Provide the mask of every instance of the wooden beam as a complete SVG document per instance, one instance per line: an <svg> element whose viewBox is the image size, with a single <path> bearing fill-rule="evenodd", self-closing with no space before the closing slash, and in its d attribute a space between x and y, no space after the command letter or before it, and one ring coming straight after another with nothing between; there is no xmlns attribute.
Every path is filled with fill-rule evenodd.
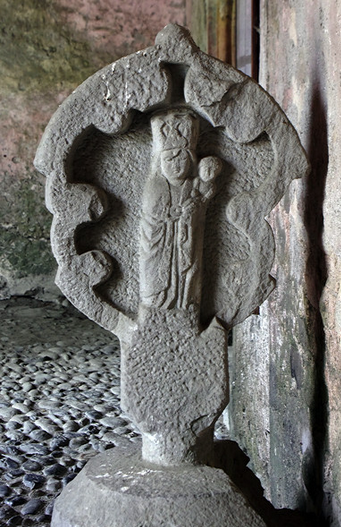
<svg viewBox="0 0 341 527"><path fill-rule="evenodd" d="M235 66L236 64L236 46L235 42L236 36L236 0L187 0L186 5L186 10L187 24L195 41L203 51Z"/></svg>

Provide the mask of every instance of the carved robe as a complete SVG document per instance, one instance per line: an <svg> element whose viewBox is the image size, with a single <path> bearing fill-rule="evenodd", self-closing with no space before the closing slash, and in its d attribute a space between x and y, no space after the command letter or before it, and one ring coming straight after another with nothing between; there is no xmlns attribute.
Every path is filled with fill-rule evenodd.
<svg viewBox="0 0 341 527"><path fill-rule="evenodd" d="M172 186L165 177L159 176L151 178L146 185L146 194L148 198L143 200L141 224L140 274L141 288L141 299L143 304L152 307L172 308L174 307L186 309L193 303L199 304L200 300L201 286L200 278L205 210L205 202L209 196L201 194L198 182L199 178L188 178L178 187Z"/></svg>

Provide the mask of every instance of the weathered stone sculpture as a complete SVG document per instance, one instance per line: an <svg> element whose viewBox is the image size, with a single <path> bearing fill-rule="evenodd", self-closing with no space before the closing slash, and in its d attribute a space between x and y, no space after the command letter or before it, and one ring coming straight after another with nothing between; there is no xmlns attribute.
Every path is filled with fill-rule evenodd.
<svg viewBox="0 0 341 527"><path fill-rule="evenodd" d="M186 108L174 109L156 113L151 119L153 142L151 169L146 181L142 200L140 252L140 302L137 326L128 346L124 346L122 357L123 387L122 404L138 424L143 434L143 457L147 460L168 465L189 460L193 461L203 453L196 451L199 444L206 443L201 436L208 427L211 436L214 422L227 403L227 393L225 332L214 324L205 333L201 333L199 312L202 280L202 261L205 215L208 200L214 195L214 181L223 166L218 157L209 156L197 163L196 152L199 129L199 118ZM212 380L207 375L207 355L220 357L214 372L216 383L212 390Z"/></svg>
<svg viewBox="0 0 341 527"><path fill-rule="evenodd" d="M120 338L122 358L122 405L139 427L142 434L142 454L134 448L121 451L116 448L92 460L57 501L52 524L56 526L123 527L264 525L222 471L206 466L212 459L213 425L228 402L227 330L247 317L272 292L274 280L269 276L274 255L274 241L265 218L284 193L291 180L307 171L307 163L295 131L274 101L253 81L231 67L200 52L185 29L170 24L157 37L155 46L117 61L88 79L69 97L52 118L38 149L35 164L47 177L47 205L53 214L52 247L59 266L56 283L75 306Z"/></svg>

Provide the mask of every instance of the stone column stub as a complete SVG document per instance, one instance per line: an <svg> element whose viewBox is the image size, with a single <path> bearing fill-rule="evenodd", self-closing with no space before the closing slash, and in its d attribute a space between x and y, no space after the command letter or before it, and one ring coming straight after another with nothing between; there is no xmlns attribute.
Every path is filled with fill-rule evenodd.
<svg viewBox="0 0 341 527"><path fill-rule="evenodd" d="M275 251L272 231L265 218L281 198L292 180L303 175L309 167L296 132L274 100L254 80L200 51L185 28L170 23L157 35L155 46L123 58L97 72L74 91L55 113L46 129L36 155L35 165L47 178L46 202L53 216L51 238L53 251L58 263L57 284L68 299L87 316L119 337L121 345L121 403L142 432L142 462L161 467L193 466L211 462L213 427L228 401L227 331L252 313L267 297L275 286L270 273ZM153 526L154 522L146 520L138 525ZM189 525L200 526L200 516ZM75 525L55 521L54 525Z"/></svg>

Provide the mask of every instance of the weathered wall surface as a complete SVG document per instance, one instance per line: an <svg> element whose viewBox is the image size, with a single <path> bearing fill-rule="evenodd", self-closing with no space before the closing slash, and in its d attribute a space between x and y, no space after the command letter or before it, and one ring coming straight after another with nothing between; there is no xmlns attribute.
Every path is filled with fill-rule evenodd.
<svg viewBox="0 0 341 527"><path fill-rule="evenodd" d="M235 407L232 425L235 436L251 458L251 465L260 477L267 496L275 506L315 510L324 509L324 517L330 516L333 527L341 525L341 380L340 337L341 305L340 301L341 251L340 231L341 225L341 132L340 128L341 62L338 51L341 43L341 2L337 0L288 0L261 0L261 83L281 105L296 128L308 154L312 167L311 173L306 179L292 183L290 191L269 218L276 235L277 257L273 273L277 280L277 288L261 311L236 330L235 341L236 371L233 381L238 387L252 384L253 389L233 397ZM245 364L248 370L245 378Z"/></svg>
<svg viewBox="0 0 341 527"><path fill-rule="evenodd" d="M57 107L72 90L95 71L116 59L152 44L158 31L169 22L185 23L185 1L127 0L123 3L117 0L99 0L92 2L81 0L22 0L18 3L7 0L1 0L0 41L0 118L1 122L0 145L0 299L15 294L24 294L52 296L58 294L53 285L55 266L49 243L50 216L44 205L44 178L35 171L32 164L36 149L43 130Z"/></svg>
<svg viewBox="0 0 341 527"><path fill-rule="evenodd" d="M329 153L328 170L325 182L325 198L323 203L324 223L323 241L328 271L328 276L325 288L322 295L321 308L324 325L325 341L325 375L329 401L328 426L328 433L326 439L326 452L324 469L325 483L325 489L331 502L330 507L332 511L335 526L341 525L341 377L341 357L340 352L341 330L341 292L340 288L341 276L341 182L340 178L341 162L341 130L340 126L341 110L341 62L339 53L341 38L341 2L327 1L320 13L323 39L323 49L325 68L325 76L321 75L320 83L325 85L326 115L325 154ZM316 141L320 133L316 130ZM327 169L326 161L323 169Z"/></svg>

